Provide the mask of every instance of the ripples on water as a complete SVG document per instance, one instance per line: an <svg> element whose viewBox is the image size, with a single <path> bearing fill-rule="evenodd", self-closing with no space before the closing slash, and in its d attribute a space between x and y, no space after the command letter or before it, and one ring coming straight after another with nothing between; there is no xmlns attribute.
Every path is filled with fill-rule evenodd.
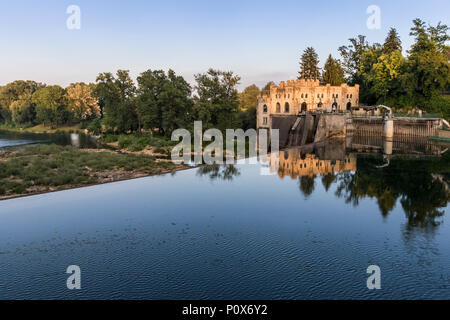
<svg viewBox="0 0 450 320"><path fill-rule="evenodd" d="M448 213L449 156L426 158L392 158L388 167L378 169L385 159L351 152L332 159L319 151L307 153L294 149L256 165L210 166L178 172L174 175L157 176L0 202L0 298L9 298L180 299L415 299L450 298L450 226L445 223ZM82 269L82 291L66 290L66 267L75 264ZM366 268L372 264L380 265L382 273L382 290L368 291ZM265 167L273 175L261 175L261 167Z"/></svg>

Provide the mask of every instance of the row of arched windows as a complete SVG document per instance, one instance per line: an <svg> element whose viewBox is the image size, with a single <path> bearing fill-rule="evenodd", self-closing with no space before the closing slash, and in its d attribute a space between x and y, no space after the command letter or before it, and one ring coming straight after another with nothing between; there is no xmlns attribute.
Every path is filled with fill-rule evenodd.
<svg viewBox="0 0 450 320"><path fill-rule="evenodd" d="M276 98L280 98L283 96L280 94L276 94L275 96ZM284 98L290 98L290 94L286 94L288 95L284 94Z"/></svg>
<svg viewBox="0 0 450 320"><path fill-rule="evenodd" d="M284 111L285 113L289 113L290 111L290 106L288 102L286 102L284 106ZM307 105L304 101L301 105L301 111L307 111ZM277 103L276 106L276 113L281 113L281 107L280 103ZM267 113L268 111L268 109L267 105L264 105L263 108L263 113ZM349 101L346 106L347 110L350 110L352 105L351 104ZM317 105L318 108L322 108L324 103L320 102ZM337 109L338 106L337 103L333 103L332 107L334 108L332 109Z"/></svg>
<svg viewBox="0 0 450 320"><path fill-rule="evenodd" d="M289 103L286 102L284 107L284 111L285 113L289 113L290 112L290 108ZM276 106L276 113L281 113L281 107L280 103L277 103ZM266 110L267 110L267 108L263 109Z"/></svg>
<svg viewBox="0 0 450 320"><path fill-rule="evenodd" d="M308 94L306 93L302 93L301 96L301 98L308 98ZM321 94L317 94L317 98L324 98L324 94L323 93ZM339 94L332 94L332 98L339 98ZM280 98L283 96L280 94L276 94L275 96L276 98ZM284 98L290 98L290 94L284 94ZM352 98L352 94L347 94L347 98Z"/></svg>

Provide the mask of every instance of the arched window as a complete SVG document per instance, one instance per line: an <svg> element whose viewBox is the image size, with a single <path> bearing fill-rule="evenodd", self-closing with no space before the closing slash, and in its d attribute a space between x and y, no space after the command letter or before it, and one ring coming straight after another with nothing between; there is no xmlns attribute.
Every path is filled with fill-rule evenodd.
<svg viewBox="0 0 450 320"><path fill-rule="evenodd" d="M304 98L304 94L302 92L301 97L302 98Z"/></svg>
<svg viewBox="0 0 450 320"><path fill-rule="evenodd" d="M324 94L322 92L321 98L324 98Z"/></svg>
<svg viewBox="0 0 450 320"><path fill-rule="evenodd" d="M304 101L301 106L301 112L305 111L306 113L307 109L307 105Z"/></svg>
<svg viewBox="0 0 450 320"><path fill-rule="evenodd" d="M281 112L281 108L280 103L277 103L276 106L276 112L279 113Z"/></svg>
<svg viewBox="0 0 450 320"><path fill-rule="evenodd" d="M268 112L268 108L267 105L264 105L263 108L263 112L266 113Z"/></svg>
<svg viewBox="0 0 450 320"><path fill-rule="evenodd" d="M288 102L286 102L285 105L285 113L289 113L289 107L290 107Z"/></svg>
<svg viewBox="0 0 450 320"><path fill-rule="evenodd" d="M352 98L352 94L350 94L350 98Z"/></svg>
<svg viewBox="0 0 450 320"><path fill-rule="evenodd" d="M317 94L317 98L320 98L320 94Z"/></svg>
<svg viewBox="0 0 450 320"><path fill-rule="evenodd" d="M338 94L336 94L336 98L338 98Z"/></svg>
<svg viewBox="0 0 450 320"><path fill-rule="evenodd" d="M307 95L306 93L305 98L308 98L308 94Z"/></svg>

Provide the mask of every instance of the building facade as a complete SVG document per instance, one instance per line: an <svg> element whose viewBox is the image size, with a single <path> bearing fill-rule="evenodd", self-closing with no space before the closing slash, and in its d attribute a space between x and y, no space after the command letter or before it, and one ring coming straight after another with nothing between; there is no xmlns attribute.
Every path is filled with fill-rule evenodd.
<svg viewBox="0 0 450 320"><path fill-rule="evenodd" d="M300 79L294 80L282 81L278 86L272 85L268 94L263 94L258 98L257 115L257 128L271 128L271 116L295 115L307 111L339 111L348 110L359 105L359 85L351 86L344 84L338 86L324 85L320 85L319 80L311 80Z"/></svg>

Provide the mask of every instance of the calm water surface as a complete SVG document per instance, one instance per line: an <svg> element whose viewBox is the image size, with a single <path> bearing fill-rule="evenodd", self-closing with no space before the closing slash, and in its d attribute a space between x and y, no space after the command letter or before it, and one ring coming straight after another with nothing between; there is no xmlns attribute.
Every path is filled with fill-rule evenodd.
<svg viewBox="0 0 450 320"><path fill-rule="evenodd" d="M77 147L86 148L96 148L98 145L96 140L92 137L88 135L82 134L72 134L68 133L54 134L42 134L30 133L12 132L0 130L0 151L6 147L13 147L41 143L49 144L68 145L72 145Z"/></svg>
<svg viewBox="0 0 450 320"><path fill-rule="evenodd" d="M295 149L255 165L243 164L221 167L215 166L183 171L177 173L4 201L0 202L0 299L7 299L91 299L321 299L450 299L450 229L449 204L450 158L447 153L442 157L391 157L388 167L381 156L347 153L340 157L314 152L305 154ZM371 291L366 288L367 267L374 264L380 266L382 274L382 290ZM66 287L68 265L79 265L82 273L82 290L70 291Z"/></svg>

